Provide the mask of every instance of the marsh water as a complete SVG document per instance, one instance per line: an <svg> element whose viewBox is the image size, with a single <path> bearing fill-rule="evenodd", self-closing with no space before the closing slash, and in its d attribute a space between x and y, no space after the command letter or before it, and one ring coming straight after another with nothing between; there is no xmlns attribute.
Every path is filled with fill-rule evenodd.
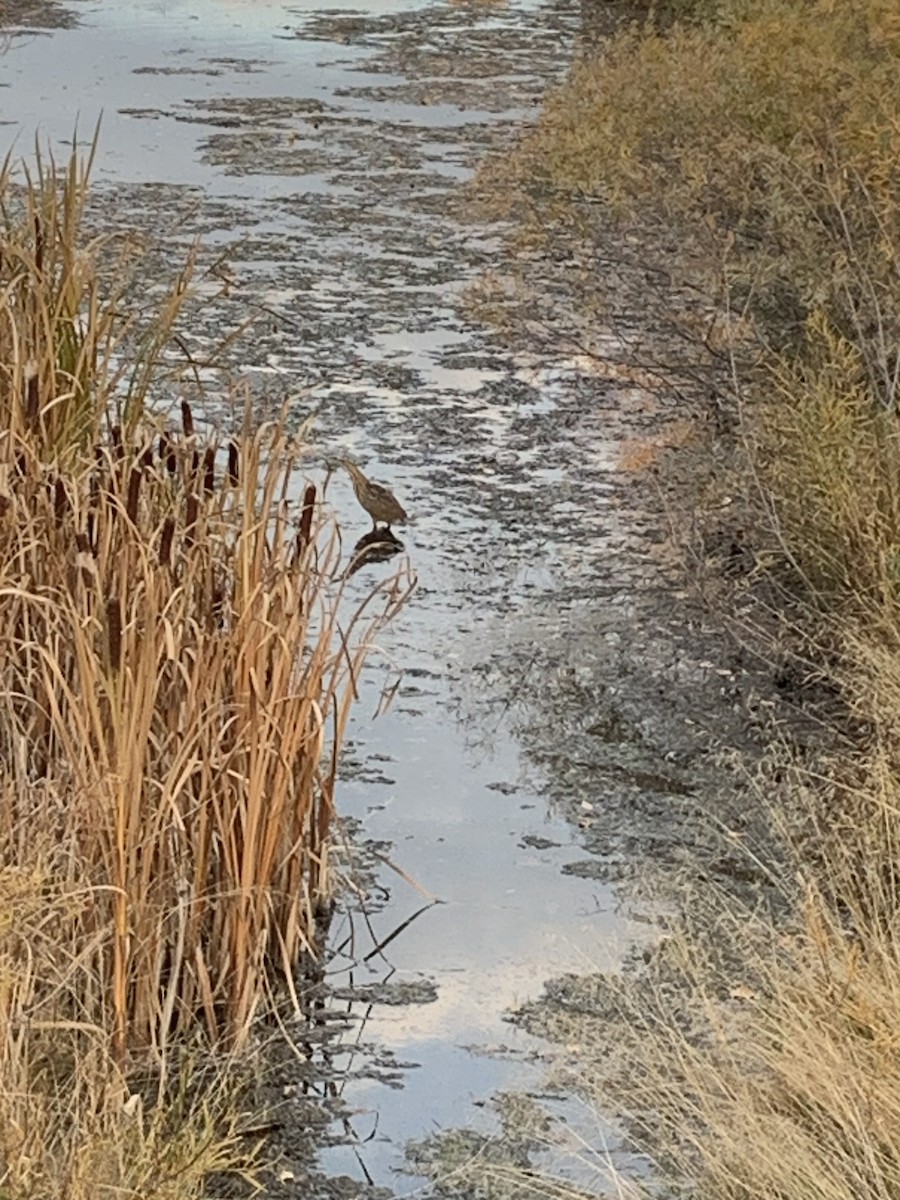
<svg viewBox="0 0 900 1200"><path fill-rule="evenodd" d="M161 279L200 237L198 296L183 338L197 359L227 331L249 324L229 348L227 364L202 374L209 417L228 420L227 396L237 381L250 387L260 418L288 398L298 423L309 420L308 475L321 483L329 460L346 453L394 489L412 516L401 556L353 575L350 602L403 562L417 576L418 588L365 667L337 798L368 882L351 884L335 919L322 999L330 1031L301 1090L322 1100L315 1161L324 1178L346 1177L347 1195L375 1185L403 1195L424 1187L407 1145L453 1128L497 1132L496 1092L532 1093L567 1124L618 1154L615 1137L571 1097L543 1093L543 1044L509 1021L509 1013L559 974L615 965L646 928L621 905L614 883L639 841L646 850L667 813L694 792L707 692L717 694L729 668L705 659L700 629L688 650L670 637L679 598L659 553L665 534L635 498L620 465L625 447L657 427L661 400L632 383L600 377L574 356L512 348L468 313L464 291L487 271L503 271L501 230L472 217L464 186L484 156L501 153L570 63L582 11L568 0L500 3L345 0L328 6L246 0L76 0L71 27L14 29L0 63L1 141L26 157L37 136L63 158L77 130L88 139L100 119L93 218L99 229L141 229ZM343 528L346 554L368 525L344 477L334 475L326 492ZM287 1135L280 1184L289 1190L299 1170Z"/></svg>

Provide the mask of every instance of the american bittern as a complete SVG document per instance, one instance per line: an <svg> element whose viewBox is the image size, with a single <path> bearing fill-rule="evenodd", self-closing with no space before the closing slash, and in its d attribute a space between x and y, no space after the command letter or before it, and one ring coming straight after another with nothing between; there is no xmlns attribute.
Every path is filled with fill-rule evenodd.
<svg viewBox="0 0 900 1200"><path fill-rule="evenodd" d="M350 475L356 497L360 504L373 519L373 529L377 529L379 520L383 522L389 530L392 523L401 524L407 520L407 514L390 490L383 485L368 479L358 466L347 459L340 459L340 463Z"/></svg>

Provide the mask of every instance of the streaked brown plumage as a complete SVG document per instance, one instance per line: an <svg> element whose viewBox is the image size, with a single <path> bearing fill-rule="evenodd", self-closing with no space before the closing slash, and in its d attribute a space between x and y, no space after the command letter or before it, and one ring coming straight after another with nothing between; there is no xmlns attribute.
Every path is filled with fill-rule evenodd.
<svg viewBox="0 0 900 1200"><path fill-rule="evenodd" d="M341 459L340 462L350 475L356 496L360 504L373 519L373 528L377 528L378 522L384 522L388 529L393 524L401 524L407 520L407 514L390 490L383 485L368 479L359 467L348 459Z"/></svg>

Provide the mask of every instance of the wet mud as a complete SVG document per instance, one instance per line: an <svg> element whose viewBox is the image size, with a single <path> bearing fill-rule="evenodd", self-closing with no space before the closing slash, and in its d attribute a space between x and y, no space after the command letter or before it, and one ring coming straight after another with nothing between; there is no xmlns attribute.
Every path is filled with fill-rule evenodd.
<svg viewBox="0 0 900 1200"><path fill-rule="evenodd" d="M544 1094L542 1029L509 1021L554 976L622 963L629 946L657 936L616 885L703 838L704 817L729 767L725 748L753 742L753 676L691 599L671 544L665 509L623 459L681 414L679 395L597 371L567 347L504 338L465 302L473 282L504 265L504 228L475 215L467 183L484 156L501 154L569 63L584 13L569 1L507 5L371 2L362 10L303 11L268 1L234 7L208 0L162 5L99 0L75 28L21 47L0 63L0 79L18 101L9 138L42 134L58 149L71 140L72 94L86 130L104 109L91 220L98 231L138 231L147 256L138 287L151 299L199 240L195 286L162 406L185 396L220 425L235 421L234 389L248 388L260 420L287 401L298 429L308 423L306 467L340 520L353 602L402 562L416 573L419 587L364 669L337 801L347 823L336 859L344 886L327 930L328 953L304 981L304 1018L289 1028L291 1048L267 1048L259 1101L273 1114L271 1196L375 1196L446 1189L447 1165L496 1155L501 1162L557 1161L536 1133L546 1110L577 1127L582 1118L576 1097ZM413 517L395 545L373 540L347 480L329 466L347 454L392 488ZM603 1130L611 1161L635 1164L612 1128ZM68 63L69 95L33 83L58 77Z"/></svg>
<svg viewBox="0 0 900 1200"><path fill-rule="evenodd" d="M5 38L20 37L32 33L57 29L68 29L75 26L78 19L77 14L78 0L73 4L63 4L53 0L3 0L0 4L0 39Z"/></svg>

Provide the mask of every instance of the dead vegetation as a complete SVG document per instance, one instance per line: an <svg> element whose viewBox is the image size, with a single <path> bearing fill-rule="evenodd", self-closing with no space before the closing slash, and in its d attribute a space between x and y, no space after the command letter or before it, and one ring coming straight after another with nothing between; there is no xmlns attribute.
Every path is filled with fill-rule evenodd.
<svg viewBox="0 0 900 1200"><path fill-rule="evenodd" d="M133 300L141 269L132 245L86 237L83 221L88 165L74 155L64 169L39 159L25 185L13 185L9 163L0 176L0 971L0 1190L4 1197L199 1196L211 1171L249 1171L256 1143L241 1130L237 1060L259 1015L290 1000L300 957L316 953L316 918L330 898L329 851L338 756L360 669L374 634L403 601L409 581L393 577L353 608L344 603L339 541L317 489L299 479L299 445L281 417L257 429L246 401L243 419L229 435L200 432L186 403L175 426L151 414L168 348L190 284L189 265L151 315Z"/></svg>

